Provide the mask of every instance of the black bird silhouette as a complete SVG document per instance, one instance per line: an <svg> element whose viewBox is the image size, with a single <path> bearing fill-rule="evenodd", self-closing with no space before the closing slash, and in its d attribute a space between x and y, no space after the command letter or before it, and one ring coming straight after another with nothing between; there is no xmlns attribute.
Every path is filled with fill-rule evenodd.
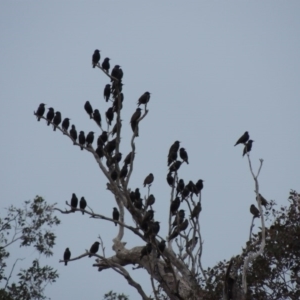
<svg viewBox="0 0 300 300"><path fill-rule="evenodd" d="M187 248L193 247L192 248L196 245L198 241L198 237L196 235L195 237L189 240L186 245L186 249Z"/></svg>
<svg viewBox="0 0 300 300"><path fill-rule="evenodd" d="M122 79L124 74L122 69L120 67L117 75L117 78L120 82Z"/></svg>
<svg viewBox="0 0 300 300"><path fill-rule="evenodd" d="M97 144L98 146L102 146L103 147L107 141L108 137L107 131L103 131L101 135L98 137Z"/></svg>
<svg viewBox="0 0 300 300"><path fill-rule="evenodd" d="M114 150L115 150L116 146L116 138L108 142L104 148L105 152L107 152L110 156L111 154Z"/></svg>
<svg viewBox="0 0 300 300"><path fill-rule="evenodd" d="M143 221L145 221L149 222L149 221L153 220L154 216L154 211L151 209L147 211L146 212L144 216Z"/></svg>
<svg viewBox="0 0 300 300"><path fill-rule="evenodd" d="M109 64L110 57L109 59L108 57L104 59L102 64L102 68L108 73L110 68L110 62Z"/></svg>
<svg viewBox="0 0 300 300"><path fill-rule="evenodd" d="M153 183L154 179L154 177L152 173L150 173L144 180L144 187L146 187L146 185L150 185L149 186Z"/></svg>
<svg viewBox="0 0 300 300"><path fill-rule="evenodd" d="M75 193L73 193L72 196L70 203L71 205L71 211L74 212L75 212L75 210L77 207L78 203L78 199Z"/></svg>
<svg viewBox="0 0 300 300"><path fill-rule="evenodd" d="M142 104L147 104L149 102L150 98L150 94L149 92L145 92L138 100L138 106L140 106Z"/></svg>
<svg viewBox="0 0 300 300"><path fill-rule="evenodd" d="M176 160L178 161L175 161L169 168L169 172L172 173L170 172L174 172L178 171L178 170L180 167L182 163L183 162Z"/></svg>
<svg viewBox="0 0 300 300"><path fill-rule="evenodd" d="M181 231L185 231L187 229L189 222L188 224L188 219L184 219L186 220L179 225L178 226L178 230Z"/></svg>
<svg viewBox="0 0 300 300"><path fill-rule="evenodd" d="M249 135L247 130L243 135L239 138L234 146L238 145L239 144L246 144L246 143L249 139Z"/></svg>
<svg viewBox="0 0 300 300"><path fill-rule="evenodd" d="M112 136L115 136L113 135L117 134L118 127L119 128L123 127L122 126L122 123L120 122L116 122L116 123L113 128L112 132ZM120 121L122 121L121 119Z"/></svg>
<svg viewBox="0 0 300 300"><path fill-rule="evenodd" d="M181 194L182 197L182 201L183 200L189 196L190 192L190 191L186 185Z"/></svg>
<svg viewBox="0 0 300 300"><path fill-rule="evenodd" d="M126 157L124 160L125 165L126 164L130 164L131 160L132 155L133 157L132 160L134 160L134 153L133 152L130 152ZM131 154L133 153L133 155Z"/></svg>
<svg viewBox="0 0 300 300"><path fill-rule="evenodd" d="M255 142L253 140L249 140L246 144L243 151L243 156L247 153L251 151L252 147L252 143Z"/></svg>
<svg viewBox="0 0 300 300"><path fill-rule="evenodd" d="M180 152L179 152L181 159L187 163L188 164L189 164L188 159L188 155L185 149L186 148L180 148Z"/></svg>
<svg viewBox="0 0 300 300"><path fill-rule="evenodd" d="M259 194L261 202L261 206L262 205L265 207L267 207L268 203L268 201L260 194ZM258 201L258 197L256 197L257 202Z"/></svg>
<svg viewBox="0 0 300 300"><path fill-rule="evenodd" d="M172 227L180 225L183 221L185 217L185 211L182 209L178 211L174 220L172 224Z"/></svg>
<svg viewBox="0 0 300 300"><path fill-rule="evenodd" d="M49 126L54 117L54 108L51 107L47 110L49 110L46 116L47 122L48 120L47 125Z"/></svg>
<svg viewBox="0 0 300 300"><path fill-rule="evenodd" d="M36 114L38 122L39 120L40 122L40 117L42 117L45 111L45 104L43 103L41 103L38 108L35 114Z"/></svg>
<svg viewBox="0 0 300 300"><path fill-rule="evenodd" d="M100 60L100 50L96 49L94 52L93 56L92 57L92 63L94 69L99 62Z"/></svg>
<svg viewBox="0 0 300 300"><path fill-rule="evenodd" d="M140 258L140 260L145 256L150 254L152 251L152 245L151 243L147 243L147 244L146 246L142 248Z"/></svg>
<svg viewBox="0 0 300 300"><path fill-rule="evenodd" d="M157 254L157 258L160 258L161 253L163 253L165 249L166 245L166 241L165 240L161 240L158 245L157 247L158 249Z"/></svg>
<svg viewBox="0 0 300 300"><path fill-rule="evenodd" d="M155 198L153 194L150 194L148 198L147 199L146 203L146 207L151 206L155 203Z"/></svg>
<svg viewBox="0 0 300 300"><path fill-rule="evenodd" d="M64 257L63 255L65 261L65 265L66 267L69 259L70 261L71 256L71 252L70 252L69 248L66 248L64 253Z"/></svg>
<svg viewBox="0 0 300 300"><path fill-rule="evenodd" d="M115 154L112 158L112 162L115 163L119 163L122 159L122 153L118 152L120 153Z"/></svg>
<svg viewBox="0 0 300 300"><path fill-rule="evenodd" d="M168 155L169 157L172 152L176 152L177 153L179 149L180 145L180 142L179 141L175 141L171 146L169 150L169 154Z"/></svg>
<svg viewBox="0 0 300 300"><path fill-rule="evenodd" d="M167 176L166 180L167 178L167 183L168 183L170 187L172 187L174 182L174 177L171 177L173 176L169 173L168 172Z"/></svg>
<svg viewBox="0 0 300 300"><path fill-rule="evenodd" d="M140 192L138 187L137 189L136 187L135 192L135 198L136 200L141 198Z"/></svg>
<svg viewBox="0 0 300 300"><path fill-rule="evenodd" d="M62 129L65 131L67 131L69 127L70 123L69 122L70 119L69 118L65 118L62 123Z"/></svg>
<svg viewBox="0 0 300 300"><path fill-rule="evenodd" d="M110 175L112 180L114 181L117 180L118 176L118 174L116 170L114 169L111 173Z"/></svg>
<svg viewBox="0 0 300 300"><path fill-rule="evenodd" d="M85 101L87 102L85 103L84 108L89 116L90 116L91 120L93 117L93 109L89 101Z"/></svg>
<svg viewBox="0 0 300 300"><path fill-rule="evenodd" d="M139 106L133 114L131 118L130 124L131 122L132 131L135 132L135 130L138 124L138 120L141 116L141 108L140 109Z"/></svg>
<svg viewBox="0 0 300 300"><path fill-rule="evenodd" d="M184 180L182 179L181 178L178 182L176 189L177 190L176 197L180 192L181 194L185 186Z"/></svg>
<svg viewBox="0 0 300 300"><path fill-rule="evenodd" d="M99 242L95 242L91 247L89 252L91 253L89 256L89 257L93 256L91 254L96 254L97 253L99 249L99 245L100 243Z"/></svg>
<svg viewBox="0 0 300 300"><path fill-rule="evenodd" d="M113 215L112 213L113 217L113 221L114 220L118 221L119 219L119 212L117 208L115 206L113 209ZM117 224L119 223L115 222L115 226L117 226Z"/></svg>
<svg viewBox="0 0 300 300"><path fill-rule="evenodd" d="M200 202L198 202L196 206L194 208L191 214L191 218L196 218L197 220L202 209Z"/></svg>
<svg viewBox="0 0 300 300"><path fill-rule="evenodd" d="M104 98L106 101L107 103L110 97L111 91L111 86L110 84L106 84L106 85L104 89Z"/></svg>
<svg viewBox="0 0 300 300"><path fill-rule="evenodd" d="M53 119L53 125L54 123L53 128L53 130L56 131L56 128L61 122L62 117L61 119L61 114L58 110L55 114L54 118Z"/></svg>
<svg viewBox="0 0 300 300"><path fill-rule="evenodd" d="M73 126L72 124L70 132L70 136L71 136L74 142L74 146L76 144L77 136L77 132L74 124Z"/></svg>
<svg viewBox="0 0 300 300"><path fill-rule="evenodd" d="M142 199L138 198L140 199L136 199L134 203L134 206L138 209L140 209L138 210L142 209L143 205Z"/></svg>
<svg viewBox="0 0 300 300"><path fill-rule="evenodd" d="M108 109L105 114L106 114L107 121L110 126L112 121L113 121L114 115L113 108L111 107L109 108Z"/></svg>
<svg viewBox="0 0 300 300"><path fill-rule="evenodd" d="M79 204L80 209L84 210L86 208L87 204L87 203L84 197L81 197ZM82 211L83 216L84 215L84 211Z"/></svg>
<svg viewBox="0 0 300 300"><path fill-rule="evenodd" d="M94 132L92 131L90 131L86 137L86 145L89 146L89 145L91 146L94 140Z"/></svg>
<svg viewBox="0 0 300 300"><path fill-rule="evenodd" d="M119 98L120 98L120 110L121 110L123 106L122 105L124 98L124 96L122 92L121 94L120 92L119 97L114 97L116 98L115 99L113 103L113 110L114 112L118 112L119 106Z"/></svg>
<svg viewBox="0 0 300 300"><path fill-rule="evenodd" d="M85 140L85 135L83 131L80 131L78 139L79 140L79 144L81 145L81 150L83 150L83 147L82 147L85 143L86 139Z"/></svg>
<svg viewBox="0 0 300 300"><path fill-rule="evenodd" d="M177 154L178 153L174 151L170 153L169 152L168 159L168 165L169 167L171 163L172 165L172 162L176 161L178 156Z"/></svg>
<svg viewBox="0 0 300 300"><path fill-rule="evenodd" d="M125 178L127 176L128 170L126 163L122 168L120 172L120 174L119 178Z"/></svg>
<svg viewBox="0 0 300 300"><path fill-rule="evenodd" d="M119 73L120 67L119 65L115 65L113 69L112 68L111 76L117 79L119 78ZM110 80L113 81L113 79Z"/></svg>
<svg viewBox="0 0 300 300"><path fill-rule="evenodd" d="M133 204L135 201L135 193L136 192L132 191L130 193L130 199Z"/></svg>
<svg viewBox="0 0 300 300"><path fill-rule="evenodd" d="M179 231L178 227L175 227L173 231L170 235L168 239L170 241L178 236L180 231Z"/></svg>
<svg viewBox="0 0 300 300"><path fill-rule="evenodd" d="M102 146L98 146L95 152L96 152L98 156L100 159L104 156L103 147Z"/></svg>
<svg viewBox="0 0 300 300"><path fill-rule="evenodd" d="M175 215L180 205L180 198L178 197L176 197L172 202L170 206L170 212L173 214L171 215Z"/></svg>
<svg viewBox="0 0 300 300"><path fill-rule="evenodd" d="M151 236L156 236L158 233L160 229L160 225L158 224L161 222L157 222L158 221L154 222L149 222L147 230L144 235L144 237L149 238Z"/></svg>
<svg viewBox="0 0 300 300"><path fill-rule="evenodd" d="M252 204L250 207L250 211L253 216L253 218L259 218L260 216L259 210L257 209L255 205Z"/></svg>
<svg viewBox="0 0 300 300"><path fill-rule="evenodd" d="M93 118L96 123L101 127L101 117L100 113L98 109L95 109L93 113Z"/></svg>
<svg viewBox="0 0 300 300"><path fill-rule="evenodd" d="M204 186L203 185L203 180L201 179L199 179L195 185L198 192L199 193L200 193Z"/></svg>

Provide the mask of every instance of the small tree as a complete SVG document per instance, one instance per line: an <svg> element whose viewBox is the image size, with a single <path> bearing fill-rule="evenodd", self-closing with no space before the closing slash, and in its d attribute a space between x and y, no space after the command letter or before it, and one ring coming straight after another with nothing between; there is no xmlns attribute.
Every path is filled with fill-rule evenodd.
<svg viewBox="0 0 300 300"><path fill-rule="evenodd" d="M4 285L0 290L0 299L16 299L20 300L35 299L46 299L44 291L47 284L55 282L58 277L57 271L49 266L40 266L39 259L34 259L31 266L27 269L22 269L17 273L18 282L9 283L18 261L23 259L19 258L15 261L12 267L8 269L7 260L10 254L8 249L14 244L19 244L20 247L28 247L33 246L39 254L49 257L53 255L52 249L55 244L55 234L51 231L51 227L56 226L60 223L59 219L53 215L53 206L49 206L42 197L37 196L33 201L25 201L23 208L17 208L11 205L7 210L7 215L0 218L0 281Z"/></svg>
<svg viewBox="0 0 300 300"><path fill-rule="evenodd" d="M124 96L122 92L123 71L117 64L109 75L109 64L106 58L100 66L100 53L96 50L93 56L93 67L98 67L112 82L104 87L104 96L107 103L111 105L105 113L107 128L103 129L104 127L99 109L94 110L89 102L85 103L84 107L89 116L98 125L100 134L97 140L97 146L93 147L94 133L90 132L86 137L84 132L78 133L74 124L69 132L69 119L64 119L61 126L61 113L52 111L44 117L44 104L41 104L35 114L39 119L43 119L54 126L54 130L58 129L77 146L93 155L97 164L107 180L107 188L111 193L116 202L113 218L108 217L96 212L91 208L86 209L86 203L83 199L78 209L78 198L74 193L70 204L66 202L68 209L54 208L64 214L68 214L81 211L95 219L103 219L110 223L119 225L119 230L113 241L113 248L115 255L107 258L104 252L104 243L99 235L99 243L95 243L90 250L76 257L64 256L67 261L75 261L90 255L96 256L96 261L93 266L99 270L112 269L126 279L129 285L133 286L143 299L152 299L144 291L142 287L124 267L129 265L138 266L132 269L144 268L149 275L153 290L154 299L234 299L243 300L253 293L260 296L262 289L253 286L254 278L261 278L260 268L255 266L268 254L265 253L266 237L265 218L273 210L274 202L270 203L265 213L263 212L264 198L260 195L258 177L264 161L260 159L260 166L257 174L253 171L249 154L252 142L243 136L240 142L245 145L244 152L247 156L251 173L253 177L258 209L252 206L251 211L253 218L251 226L249 242L242 255L234 258L229 262L222 262L212 269L204 270L201 263L201 259L203 243L201 236L199 217L201 210L201 191L203 187L203 182L200 178L196 183L190 180L184 180L179 176L180 170L184 164L188 164L188 156L184 148L180 148L180 143L176 141L167 152L169 169L166 175L170 190L170 208L167 219L168 229L168 236L166 240L159 235L160 226L155 217L152 208L155 204L155 197L151 192L151 184L155 180L153 174L149 174L145 179L144 186L148 186L148 192L145 196L141 196L138 188L130 186L130 181L134 166L134 159L136 151L135 139L141 135L139 128L142 121L149 112L147 107L150 99L150 92L145 92L139 99L137 108L130 120L132 130L131 143L131 151L123 160L120 152L122 123L121 114ZM131 249L127 249L123 240L125 229L130 231L140 238L141 244ZM252 235L253 221L256 217L261 219L261 234ZM135 226L130 226L124 218L125 209L133 219ZM99 245L102 253L98 253ZM66 261L60 260L61 264Z"/></svg>

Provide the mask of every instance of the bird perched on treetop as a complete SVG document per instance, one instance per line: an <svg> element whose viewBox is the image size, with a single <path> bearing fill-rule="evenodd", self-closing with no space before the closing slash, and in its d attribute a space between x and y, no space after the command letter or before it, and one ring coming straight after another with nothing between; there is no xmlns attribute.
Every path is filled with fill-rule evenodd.
<svg viewBox="0 0 300 300"><path fill-rule="evenodd" d="M248 131L247 131L239 138L234 146L238 145L239 144L244 144L248 141L249 137Z"/></svg>
<svg viewBox="0 0 300 300"><path fill-rule="evenodd" d="M91 247L89 252L92 253L89 255L89 257L93 256L91 254L96 254L97 253L99 249L99 244L100 244L98 241L94 243Z"/></svg>
<svg viewBox="0 0 300 300"><path fill-rule="evenodd" d="M152 249L152 245L151 243L147 243L147 244L146 246L142 248L140 257L140 261L145 255L149 255L151 253Z"/></svg>
<svg viewBox="0 0 300 300"><path fill-rule="evenodd" d="M66 261L70 260L71 256L71 252L70 252L69 248L66 248L64 254L65 265L66 267L68 262Z"/></svg>
<svg viewBox="0 0 300 300"><path fill-rule="evenodd" d="M261 202L261 206L262 205L266 207L268 205L268 201L260 194L259 194ZM258 197L256 197L257 202L258 201Z"/></svg>
<svg viewBox="0 0 300 300"><path fill-rule="evenodd" d="M69 121L70 119L69 118L65 118L62 123L62 129L65 131L67 131L69 127L69 123L70 125Z"/></svg>
<svg viewBox="0 0 300 300"><path fill-rule="evenodd" d="M135 132L138 122L138 120L141 116L141 108L138 107L134 113L133 114L131 118L130 124L131 122L132 131ZM137 135L138 137L138 134Z"/></svg>
<svg viewBox="0 0 300 300"><path fill-rule="evenodd" d="M39 120L40 122L40 117L42 117L45 111L45 104L43 103L41 103L38 108L35 114L36 114L38 122Z"/></svg>
<svg viewBox="0 0 300 300"><path fill-rule="evenodd" d="M198 192L199 193L200 193L204 186L203 185L203 181L205 180L199 179L195 185Z"/></svg>
<svg viewBox="0 0 300 300"><path fill-rule="evenodd" d="M198 218L201 211L202 210L200 202L198 202L196 206L194 208L191 214L191 219L194 218L198 219L196 218Z"/></svg>
<svg viewBox="0 0 300 300"><path fill-rule="evenodd" d="M169 152L168 156L173 152L178 152L180 146L180 142L179 141L175 141L172 145L169 150Z"/></svg>
<svg viewBox="0 0 300 300"><path fill-rule="evenodd" d="M86 208L87 204L87 203L84 197L81 197L79 204L80 209L84 210ZM82 211L83 216L84 215L84 211Z"/></svg>
<svg viewBox="0 0 300 300"><path fill-rule="evenodd" d="M126 164L130 164L131 162L131 156L133 161L134 159L134 153L133 152L130 152L126 157L124 160L125 165ZM133 153L133 155L131 154Z"/></svg>
<svg viewBox="0 0 300 300"><path fill-rule="evenodd" d="M102 64L102 68L108 73L110 68L110 63L109 62L110 58L106 57L108 58L105 58Z"/></svg>
<svg viewBox="0 0 300 300"><path fill-rule="evenodd" d="M139 97L137 104L138 102L138 106L140 106L142 104L147 104L149 102L150 98L150 94L149 92L145 92L141 97L140 95L140 99Z"/></svg>
<svg viewBox="0 0 300 300"><path fill-rule="evenodd" d="M113 221L114 220L118 221L119 219L119 212L117 208L115 206L113 209L113 215L112 213L113 217ZM115 226L117 226L117 224L119 223L115 222Z"/></svg>
<svg viewBox="0 0 300 300"><path fill-rule="evenodd" d="M96 123L101 127L101 117L100 113L98 109L95 109L93 113L93 118Z"/></svg>
<svg viewBox="0 0 300 300"><path fill-rule="evenodd" d="M250 211L253 216L253 218L259 218L260 216L259 210L257 209L255 205L252 204L250 207Z"/></svg>
<svg viewBox="0 0 300 300"><path fill-rule="evenodd" d="M154 177L152 173L150 173L145 179L143 185L144 183L144 187L146 187L146 185L149 185L150 186L154 180Z"/></svg>
<svg viewBox="0 0 300 300"><path fill-rule="evenodd" d="M54 126L53 124L53 130L56 131L56 127L61 123L61 114L58 110L55 114L55 115L52 122L53 122Z"/></svg>
<svg viewBox="0 0 300 300"><path fill-rule="evenodd" d="M47 125L49 126L54 117L54 108L51 107L47 109L49 110L46 116L47 122L48 120Z"/></svg>
<svg viewBox="0 0 300 300"><path fill-rule="evenodd" d="M92 144L94 140L94 132L92 131L90 131L86 137L86 144L87 146L92 145Z"/></svg>
<svg viewBox="0 0 300 300"><path fill-rule="evenodd" d="M100 60L100 50L96 49L93 54L92 59L92 63L94 69L99 62Z"/></svg>
<svg viewBox="0 0 300 300"><path fill-rule="evenodd" d="M111 72L111 77L113 77L117 79L119 78L119 73L120 67L119 65L115 65ZM113 81L113 79L110 80Z"/></svg>
<svg viewBox="0 0 300 300"><path fill-rule="evenodd" d="M85 103L84 108L89 116L90 116L91 120L93 117L93 109L89 101L85 101L87 102Z"/></svg>
<svg viewBox="0 0 300 300"><path fill-rule="evenodd" d="M74 124L73 126L72 124L71 128L70 132L69 132L71 137L72 137L74 141L74 146L76 144L77 136L77 132Z"/></svg>
<svg viewBox="0 0 300 300"><path fill-rule="evenodd" d="M176 160L178 161L175 161L169 168L169 172L172 173L170 172L174 172L178 171L178 170L180 167L182 163L183 162Z"/></svg>
<svg viewBox="0 0 300 300"><path fill-rule="evenodd" d="M83 147L82 147L85 143L85 135L83 131L80 131L78 139L79 141L80 146L81 144L81 150L83 150Z"/></svg>
<svg viewBox="0 0 300 300"><path fill-rule="evenodd" d="M180 205L180 198L178 197L176 197L172 202L170 206L170 210L173 216L174 215L175 215Z"/></svg>
<svg viewBox="0 0 300 300"><path fill-rule="evenodd" d="M107 131L103 131L101 135L98 137L97 144L99 146L104 146L104 145L107 141L108 140L108 136Z"/></svg>
<svg viewBox="0 0 300 300"><path fill-rule="evenodd" d="M172 176L169 172L167 175L167 179L166 177L168 183L170 187L172 187L174 182L174 177L172 177Z"/></svg>
<svg viewBox="0 0 300 300"><path fill-rule="evenodd" d="M77 207L78 203L78 199L75 193L73 193L72 196L70 203L72 212L75 212L75 210Z"/></svg>
<svg viewBox="0 0 300 300"><path fill-rule="evenodd" d="M106 86L105 86L103 94L104 94L104 98L106 101L107 103L110 97L111 91L111 86L110 84L106 84Z"/></svg>
<svg viewBox="0 0 300 300"><path fill-rule="evenodd" d="M188 155L185 149L186 148L180 148L180 153L179 151L181 159L187 163L188 164L189 164L188 159Z"/></svg>
<svg viewBox="0 0 300 300"><path fill-rule="evenodd" d="M243 156L247 153L251 151L252 147L252 143L255 142L253 140L249 140L246 144L243 151Z"/></svg>
<svg viewBox="0 0 300 300"><path fill-rule="evenodd" d="M109 107L105 114L106 114L107 121L110 126L111 124L111 123L113 120L114 116L113 107Z"/></svg>

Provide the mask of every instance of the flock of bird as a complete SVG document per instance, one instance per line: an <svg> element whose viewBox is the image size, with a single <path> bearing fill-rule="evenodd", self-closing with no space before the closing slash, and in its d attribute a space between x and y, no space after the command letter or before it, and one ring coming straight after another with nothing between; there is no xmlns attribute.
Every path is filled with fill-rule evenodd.
<svg viewBox="0 0 300 300"><path fill-rule="evenodd" d="M93 110L92 106L88 100L83 106L90 118L94 120L101 129L102 132L97 139L97 147L95 151L100 159L106 156L106 162L112 181L120 180L124 180L128 174L128 165L132 164L134 157L134 153L130 152L124 160L124 164L119 173L114 166L122 160L122 153L116 151L117 141L113 136L119 131L122 125L121 120L117 120L112 130L109 129L114 119L114 114L119 112L122 108L122 104L124 97L122 90L123 85L122 81L124 73L120 65L115 65L110 74L111 83L105 85L103 95L106 102L111 101L112 105L105 113L108 131L102 130L102 120L100 112L98 109ZM187 151L182 146L180 149L180 141L175 141L171 146L167 158L167 163L169 170L166 180L170 187L176 189L176 194L175 199L171 201L170 208L170 214L174 217L168 239L170 241L175 238L187 229L189 225L189 219L185 217L185 209L179 209L182 202L190 199L193 205L192 209L189 203L190 211L190 219L192 223L197 220L202 209L201 204L201 191L203 188L203 180L199 179L195 184L192 180L185 184L183 179L178 180L177 172L183 163L189 164ZM140 259L150 254L154 245L157 251L157 259L163 253L167 242L163 239L159 242L155 239L160 229L160 222L154 220L154 211L152 208L155 202L155 197L152 193L148 196L144 204L138 187L134 191L130 191L129 196L132 206L140 212L141 217L139 221L139 227L144 233L144 238L149 242L141 249ZM80 131L78 136L75 124L71 125L69 133L70 119L66 118L62 121L61 113L50 107L44 118L45 104L41 103L35 113L38 121L42 118L46 120L48 126L52 123L54 132L61 123L61 130L72 138L74 145L79 145L82 151L86 147L92 147L95 132L91 131L85 136L84 132ZM145 111L150 98L150 93L146 92L137 100L137 107L130 120L131 127L135 136L138 136L138 126L142 113L141 105L145 105ZM101 67L108 75L110 68L110 58L106 57L100 67L100 52L97 48L92 56L92 68ZM79 202L77 197L73 192L70 203L71 211L75 212L79 203L79 207L83 214L88 202L82 196ZM253 140L249 140L249 135L247 130L238 140L234 146L240 144L244 144L243 155L251 151ZM150 187L154 180L154 176L151 172L145 179L143 185L148 187L150 192ZM198 238L194 233L192 239L185 244L187 248L192 248L197 244ZM113 209L112 218L117 226L120 215L118 210L115 206ZM90 247L89 256L98 252L100 243L96 242ZM71 257L71 252L67 247L64 253L65 266ZM252 204L250 210L254 218L259 216L259 210ZM261 196L262 205L266 205L267 201ZM195 194L198 198L197 204L192 200ZM182 160L177 160L179 156Z"/></svg>

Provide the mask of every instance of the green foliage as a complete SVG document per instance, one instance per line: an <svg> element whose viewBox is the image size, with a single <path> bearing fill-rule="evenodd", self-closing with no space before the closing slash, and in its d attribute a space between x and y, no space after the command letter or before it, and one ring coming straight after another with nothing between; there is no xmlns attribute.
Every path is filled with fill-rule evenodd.
<svg viewBox="0 0 300 300"><path fill-rule="evenodd" d="M22 269L17 273L18 281L11 284L9 282L15 266L18 260L7 270L7 265L6 261L9 256L8 248L15 244L19 244L20 247L27 247L31 246L35 248L39 254L48 257L53 255L52 249L55 244L55 235L51 230L52 227L60 224L59 219L53 215L53 207L48 205L42 197L37 196L33 201L25 201L23 208L17 208L11 205L7 210L7 214L4 218L0 217L0 283L5 284L0 290L0 299L4 299L8 300L47 299L44 295L44 290L47 284L55 282L58 277L57 271L49 266L40 266L38 259L33 260L32 265L27 269Z"/></svg>

